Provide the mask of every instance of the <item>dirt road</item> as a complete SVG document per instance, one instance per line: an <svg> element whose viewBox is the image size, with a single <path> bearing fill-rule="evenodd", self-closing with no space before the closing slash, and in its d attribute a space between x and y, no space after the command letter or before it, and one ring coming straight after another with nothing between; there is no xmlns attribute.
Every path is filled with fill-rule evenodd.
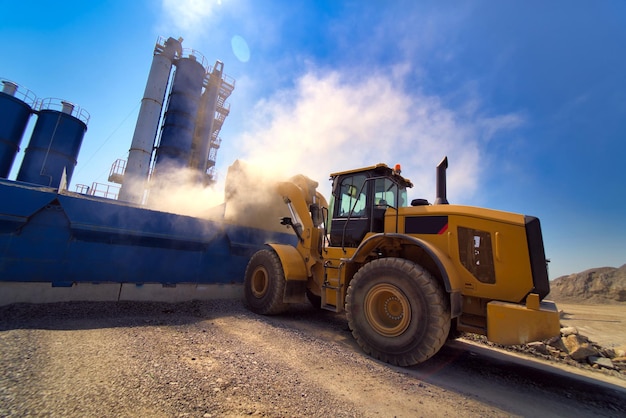
<svg viewBox="0 0 626 418"><path fill-rule="evenodd" d="M365 356L353 341L343 316L300 306L279 317L259 317L245 310L240 301L207 301L175 304L147 303L67 303L44 305L14 305L0 308L0 416L57 416L146 417L282 416L387 417L477 416L485 417L539 415L548 416L618 416L626 414L626 384L603 382L599 379L574 378L551 366L527 364L522 360L464 342L451 342L431 362L405 369L392 367Z"/></svg>
<svg viewBox="0 0 626 418"><path fill-rule="evenodd" d="M622 348L626 351L626 305L622 304L605 304L601 305L593 304L578 304L558 303L557 306L563 312L561 320L562 324L566 326L574 326L578 328L580 333L588 337L593 341L607 348Z"/></svg>

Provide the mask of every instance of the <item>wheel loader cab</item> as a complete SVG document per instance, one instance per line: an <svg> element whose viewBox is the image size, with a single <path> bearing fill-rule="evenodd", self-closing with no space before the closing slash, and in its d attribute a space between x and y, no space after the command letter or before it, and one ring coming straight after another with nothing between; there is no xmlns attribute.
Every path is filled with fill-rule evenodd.
<svg viewBox="0 0 626 418"><path fill-rule="evenodd" d="M344 172L331 174L333 189L330 203L329 214L331 220L326 224L330 226L329 234L331 246L344 247L358 247L368 232L384 232L384 214L388 208L396 208L407 205L407 187L412 187L412 183L407 179L401 177L399 167L392 169L385 164L378 165Z"/></svg>

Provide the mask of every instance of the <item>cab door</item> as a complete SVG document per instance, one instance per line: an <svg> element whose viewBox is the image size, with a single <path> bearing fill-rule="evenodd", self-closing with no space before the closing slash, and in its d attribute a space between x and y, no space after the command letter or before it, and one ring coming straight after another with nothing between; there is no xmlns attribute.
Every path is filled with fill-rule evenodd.
<svg viewBox="0 0 626 418"><path fill-rule="evenodd" d="M361 173L342 176L337 179L338 182L333 193L332 212L332 220L330 224L330 240L332 246L357 247L370 229L370 214L368 210L367 187L367 178L365 174Z"/></svg>

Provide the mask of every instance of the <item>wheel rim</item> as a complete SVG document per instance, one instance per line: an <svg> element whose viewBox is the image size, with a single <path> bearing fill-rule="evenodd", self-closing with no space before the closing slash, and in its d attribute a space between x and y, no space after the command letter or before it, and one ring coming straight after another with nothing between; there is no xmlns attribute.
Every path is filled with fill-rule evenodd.
<svg viewBox="0 0 626 418"><path fill-rule="evenodd" d="M365 314L368 321L375 331L384 336L391 337L395 337L400 335L408 328L411 318L411 308L407 298L401 290L395 286L388 284L377 284L367 294L364 305Z"/></svg>
<svg viewBox="0 0 626 418"><path fill-rule="evenodd" d="M251 285L251 291L254 297L258 298L262 298L266 293L268 288L269 282L268 274L267 270L263 267L259 266L254 272L252 276Z"/></svg>

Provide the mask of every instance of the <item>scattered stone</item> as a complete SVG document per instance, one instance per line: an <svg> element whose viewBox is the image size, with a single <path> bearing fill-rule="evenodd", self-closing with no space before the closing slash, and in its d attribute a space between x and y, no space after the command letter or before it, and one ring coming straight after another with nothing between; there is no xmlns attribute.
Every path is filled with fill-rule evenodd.
<svg viewBox="0 0 626 418"><path fill-rule="evenodd" d="M562 336L566 337L570 335L578 335L579 333L578 329L575 327L563 327L565 328L561 328L560 332Z"/></svg>
<svg viewBox="0 0 626 418"><path fill-rule="evenodd" d="M591 356L587 358L587 360L592 366L593 367L597 365L597 366L602 367L609 369L615 369L615 367L613 363L610 359L602 357L592 356Z"/></svg>
<svg viewBox="0 0 626 418"><path fill-rule="evenodd" d="M594 368L605 374L626 376L626 345L604 347L591 341L587 336L581 335L577 326L562 326L559 335L538 343L534 342L518 346L500 346L506 350L520 352L543 357L556 362L566 363L578 367ZM556 301L557 306L560 302L578 304L623 304L626 300L626 264L618 268L607 267L591 269L580 273L560 277L550 283L551 292L547 297ZM564 320L571 319L571 314L563 309L559 309L559 317ZM474 339L488 346L499 346L485 340Z"/></svg>
<svg viewBox="0 0 626 418"><path fill-rule="evenodd" d="M555 336L545 341L546 344L551 345L555 343L560 342L560 336Z"/></svg>
<svg viewBox="0 0 626 418"><path fill-rule="evenodd" d="M612 348L602 348L602 346L599 350L600 355L603 357L605 357L611 359L615 358L616 356L615 350Z"/></svg>
<svg viewBox="0 0 626 418"><path fill-rule="evenodd" d="M552 347L558 351L561 352L566 352L568 351L561 337L555 337L547 341L548 346Z"/></svg>
<svg viewBox="0 0 626 418"><path fill-rule="evenodd" d="M562 353L563 353L562 351L553 347L549 345L547 345L546 348L550 356L554 357L555 358L560 358Z"/></svg>
<svg viewBox="0 0 626 418"><path fill-rule="evenodd" d="M616 368L617 369L623 371L621 372L626 372L626 357L617 357L611 360Z"/></svg>
<svg viewBox="0 0 626 418"><path fill-rule="evenodd" d="M545 343L541 342L533 342L528 344L527 343L528 348L540 354L546 355L550 355L551 353L548 348L548 347Z"/></svg>

